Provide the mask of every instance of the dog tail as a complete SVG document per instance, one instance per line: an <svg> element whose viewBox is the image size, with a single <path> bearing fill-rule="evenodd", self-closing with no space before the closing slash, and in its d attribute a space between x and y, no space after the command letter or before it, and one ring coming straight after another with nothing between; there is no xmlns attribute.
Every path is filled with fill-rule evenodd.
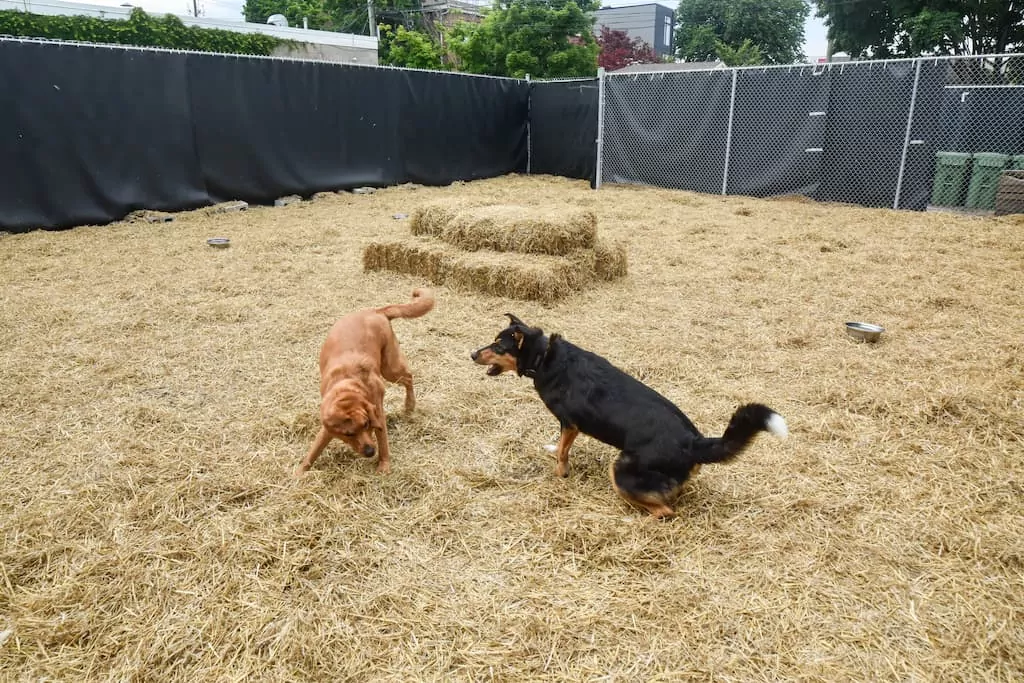
<svg viewBox="0 0 1024 683"><path fill-rule="evenodd" d="M750 444L758 433L762 431L771 433L783 440L788 436L788 427L783 417L763 404L751 403L739 407L734 413L722 437L702 438L695 443L693 450L697 461L701 463L713 463L728 462L745 450Z"/></svg>
<svg viewBox="0 0 1024 683"><path fill-rule="evenodd" d="M432 310L435 304L435 298L432 290L425 288L418 288L412 291L413 302L402 304L396 304L380 307L374 310L390 319L401 318L415 318L420 317Z"/></svg>

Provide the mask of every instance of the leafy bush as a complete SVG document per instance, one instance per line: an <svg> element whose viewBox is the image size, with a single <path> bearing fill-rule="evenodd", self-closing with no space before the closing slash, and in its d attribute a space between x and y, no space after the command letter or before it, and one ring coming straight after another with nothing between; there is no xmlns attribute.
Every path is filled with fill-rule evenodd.
<svg viewBox="0 0 1024 683"><path fill-rule="evenodd" d="M633 64L654 63L661 61L650 46L640 38L630 38L626 31L614 30L602 25L597 40L600 51L598 55L598 66L610 71L614 71Z"/></svg>
<svg viewBox="0 0 1024 683"><path fill-rule="evenodd" d="M177 17L169 14L159 18L150 16L138 8L133 8L127 20L113 20L87 16L60 16L40 15L14 10L0 11L0 35L98 43L252 55L269 55L276 46L291 43L273 36L187 26Z"/></svg>
<svg viewBox="0 0 1024 683"><path fill-rule="evenodd" d="M459 63L460 70L474 73L521 78L528 74L535 78L586 77L596 75L599 49L592 32L594 22L593 11L599 7L599 0L507 0L496 4L480 23L459 22L450 30L450 38L446 42Z"/></svg>
<svg viewBox="0 0 1024 683"><path fill-rule="evenodd" d="M440 45L434 42L428 34L414 30L408 30L399 24L396 29L387 24L382 24L380 28L379 41L379 63L399 67L441 70L445 68L442 61L442 51Z"/></svg>

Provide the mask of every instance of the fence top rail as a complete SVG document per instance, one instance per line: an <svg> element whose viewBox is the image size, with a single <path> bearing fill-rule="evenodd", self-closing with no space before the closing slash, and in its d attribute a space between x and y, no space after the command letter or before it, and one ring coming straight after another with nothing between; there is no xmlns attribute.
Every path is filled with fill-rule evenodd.
<svg viewBox="0 0 1024 683"><path fill-rule="evenodd" d="M740 71L754 71L810 69L820 73L825 70L852 68L868 68L893 64L923 62L933 61L933 63L976 60L984 62L993 60L1020 59L1024 60L1024 53L1008 53L973 55L947 55L867 60L854 60L838 62L756 65L732 67L720 66L681 70L662 69L646 71L631 71L626 73L608 72L606 78L623 78L635 76L670 75L684 73L696 73Z"/></svg>
<svg viewBox="0 0 1024 683"><path fill-rule="evenodd" d="M598 76L595 74L594 76L584 77L569 77L557 78L533 79L532 82L537 83L560 82L589 82L598 80Z"/></svg>
<svg viewBox="0 0 1024 683"><path fill-rule="evenodd" d="M1024 88L1024 85L1018 84L950 84L942 86L947 89L969 89L973 90L978 89L1005 89Z"/></svg>
<svg viewBox="0 0 1024 683"><path fill-rule="evenodd" d="M102 43L33 37L25 37L0 34L0 43L11 42L117 50L140 52L153 52L217 56L241 59L267 60L289 62L328 64L341 68L386 70L409 72L419 72L457 77L470 77L526 83L525 79L462 72L382 65L340 62L320 59L269 55L259 55L190 50L152 46L140 46L110 43Z"/></svg>

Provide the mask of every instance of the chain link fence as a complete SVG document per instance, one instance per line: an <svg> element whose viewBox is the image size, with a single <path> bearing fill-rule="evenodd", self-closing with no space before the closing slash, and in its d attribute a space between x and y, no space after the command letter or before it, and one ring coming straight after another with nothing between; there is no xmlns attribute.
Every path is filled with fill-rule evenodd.
<svg viewBox="0 0 1024 683"><path fill-rule="evenodd" d="M600 81L597 183L635 183L707 193L767 196L801 194L818 200L915 210L939 208L980 211L993 210L998 177L1005 169L1024 169L1024 55L867 61L773 67L752 67L602 75Z"/></svg>

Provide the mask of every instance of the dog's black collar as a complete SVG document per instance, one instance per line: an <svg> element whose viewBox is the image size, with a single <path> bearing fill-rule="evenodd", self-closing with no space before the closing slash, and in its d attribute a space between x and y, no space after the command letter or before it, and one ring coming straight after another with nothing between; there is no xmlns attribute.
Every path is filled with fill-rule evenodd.
<svg viewBox="0 0 1024 683"><path fill-rule="evenodd" d="M556 336L555 334L550 338L543 338L543 349L538 349L532 353L528 362L524 363L517 362L518 375L530 378L535 378L540 368L547 359L552 349L552 343Z"/></svg>

